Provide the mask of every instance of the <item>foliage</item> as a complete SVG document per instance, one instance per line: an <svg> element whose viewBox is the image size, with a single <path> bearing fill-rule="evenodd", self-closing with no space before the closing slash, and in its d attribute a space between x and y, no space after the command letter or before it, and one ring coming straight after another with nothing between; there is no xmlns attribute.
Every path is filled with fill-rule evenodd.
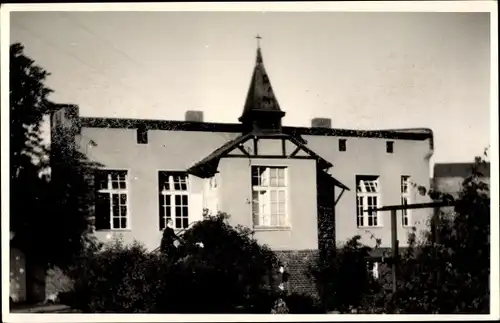
<svg viewBox="0 0 500 323"><path fill-rule="evenodd" d="M482 179L482 174L478 171L484 164L484 159L476 158L475 164L469 177L464 180L462 190L459 195L453 212L441 213L434 217L434 223L430 230L426 232L422 241L417 241L414 234L409 237L409 247L402 255L398 265L398 284L397 292L393 295L382 293L374 300L379 303L383 303L387 311L393 313L432 314L482 314L489 313L490 226L490 201L487 184ZM430 192L435 196L441 194L437 192Z"/></svg>
<svg viewBox="0 0 500 323"><path fill-rule="evenodd" d="M286 303L282 298L278 298L275 302L273 307L271 311L271 314L287 314L290 312Z"/></svg>
<svg viewBox="0 0 500 323"><path fill-rule="evenodd" d="M161 254L147 252L138 244L128 246L119 241L115 241L99 252L91 253L81 259L69 273L75 281L74 300L73 306L85 312L100 312L129 313L133 312L154 313L224 313L239 312L238 307L244 306L244 311L269 313L272 303L272 293L265 290L265 278L276 262L273 254L267 247L258 245L256 241L249 236L250 230L241 227L233 228L226 221L228 215L221 214L198 222L185 232L183 236L184 243L179 247L178 258L174 261ZM268 305L257 304L258 298L267 294ZM204 243L202 248L198 242Z"/></svg>
<svg viewBox="0 0 500 323"><path fill-rule="evenodd" d="M47 147L44 145L40 128L45 114L49 109L50 104L47 98L52 90L44 86L44 81L49 74L40 67L35 65L33 60L24 55L24 47L20 44L13 44L10 48L10 171L10 192L11 196L10 209L10 225L11 231L15 232L18 240L22 234L25 241L43 222L43 218L39 214L43 206L48 188L48 177L41 174L48 168ZM24 245L24 251L29 250L28 246Z"/></svg>
<svg viewBox="0 0 500 323"><path fill-rule="evenodd" d="M28 255L27 259L44 265L65 267L73 257L81 253L90 241L87 239L88 225L89 185L82 177L96 166L87 162L83 156L77 152L74 146L69 144L71 138L62 134L53 140L51 149L44 143L41 128L44 118L59 109L59 105L52 103L47 96L53 91L45 85L46 79L50 74L24 54L24 47L17 43L10 46L10 137L11 159L10 177L11 181L10 228L15 234L11 243Z"/></svg>
<svg viewBox="0 0 500 323"><path fill-rule="evenodd" d="M310 269L310 273L315 280L325 308L330 311L335 310L342 312L347 312L350 308L360 306L366 296L379 290L379 286L374 279L368 269L366 260L372 248L362 245L360 242L361 236L355 236L346 242L340 250L334 255L328 258L319 258L315 264Z"/></svg>
<svg viewBox="0 0 500 323"><path fill-rule="evenodd" d="M36 65L33 60L28 57L24 54L24 48L21 44L17 43L10 46L10 98L10 139L11 159L11 179L18 178L23 170L28 171L29 167L37 165L40 171L46 166L46 147L44 146L40 128L43 120L44 115L50 111L51 104L48 99L48 95L53 91L44 85L45 80L50 74L42 68Z"/></svg>
<svg viewBox="0 0 500 323"><path fill-rule="evenodd" d="M320 314L324 313L319 299L317 299L309 295L296 293L291 294L286 296L285 295L284 300L289 310L289 313L294 314Z"/></svg>
<svg viewBox="0 0 500 323"><path fill-rule="evenodd" d="M88 313L148 313L155 304L160 291L164 270L169 269L163 265L161 257L149 253L139 244L126 245L121 241L117 239L104 246L102 250L96 253L90 253L79 261L68 271L68 275L74 280L74 288L71 303L72 307Z"/></svg>
<svg viewBox="0 0 500 323"><path fill-rule="evenodd" d="M265 287L265 279L276 264L276 259L274 254L268 247L259 245L256 240L251 237L252 233L249 229L241 226L233 227L227 222L228 214L220 213L212 217L206 217L204 221L200 221L184 232L182 237L183 243L180 247L179 253L182 261L177 263L179 271L189 274L183 279L183 284L188 284L196 290L196 296L191 295L184 301L188 304L194 304L198 299L200 308L203 304L206 308L203 312L224 312L236 306L247 302L251 295ZM219 291L216 303L211 304L208 300L213 299L213 290Z"/></svg>

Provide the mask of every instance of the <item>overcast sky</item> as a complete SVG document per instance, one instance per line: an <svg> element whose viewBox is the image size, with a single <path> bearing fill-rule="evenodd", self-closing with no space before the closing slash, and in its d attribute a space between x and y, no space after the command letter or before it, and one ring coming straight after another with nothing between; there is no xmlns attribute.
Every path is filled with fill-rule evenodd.
<svg viewBox="0 0 500 323"><path fill-rule="evenodd" d="M202 12L17 12L11 14L11 43L20 42L25 45L25 53L51 73L47 84L55 91L51 97L55 102L79 105L83 116L182 120L186 110L204 110L206 122L236 122L242 110L256 55L256 34L260 34L264 63L281 106L286 113L285 125L308 126L312 117L330 117L335 128L370 129L430 127L435 133L435 162L470 161L489 144L490 86L490 22L488 13L352 13L330 12L312 13Z"/></svg>

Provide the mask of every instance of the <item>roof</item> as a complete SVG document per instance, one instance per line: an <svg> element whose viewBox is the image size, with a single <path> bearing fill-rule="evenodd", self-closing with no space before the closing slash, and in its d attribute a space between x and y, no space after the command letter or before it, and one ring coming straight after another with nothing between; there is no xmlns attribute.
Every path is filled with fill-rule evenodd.
<svg viewBox="0 0 500 323"><path fill-rule="evenodd" d="M258 111L265 112L280 112L281 117L285 114L281 110L277 99L264 66L261 50L259 47L257 50L256 61L253 73L247 95L242 115L240 121L248 117L253 112Z"/></svg>
<svg viewBox="0 0 500 323"><path fill-rule="evenodd" d="M206 173L213 174L217 171L219 160L227 153L231 151L239 145L239 144L244 142L253 135L249 133L240 136L234 139L227 142L223 145L215 150L210 154L195 164L187 170L188 173L204 178Z"/></svg>
<svg viewBox="0 0 500 323"><path fill-rule="evenodd" d="M434 166L434 178L457 177L464 178L471 175L473 170L474 163L436 163ZM490 177L490 163L485 163L478 166L478 171L485 177Z"/></svg>
<svg viewBox="0 0 500 323"><path fill-rule="evenodd" d="M332 167L333 165L310 149L299 139L287 134L273 134L261 135L250 133L246 133L226 143L198 162L188 169L187 172L196 176L204 178L212 176L217 172L218 164L221 158L225 157L228 153L252 137L256 136L260 138L271 138L280 139L278 138L288 139L307 153L317 161L320 168L325 169ZM337 185L344 188L344 185L335 180L340 185Z"/></svg>
<svg viewBox="0 0 500 323"><path fill-rule="evenodd" d="M121 118L107 118L85 117L79 117L81 127L88 128L108 128L135 129L143 127L149 130L182 131L211 132L242 133L244 128L241 123L222 123L183 121L169 120L133 119ZM432 139L433 135L431 130L424 132L419 130L412 132L407 130L403 131L395 130L362 130L329 128L318 128L300 127L284 126L282 132L294 136L308 135L315 136L330 136L353 137L378 138L408 140L423 140Z"/></svg>
<svg viewBox="0 0 500 323"><path fill-rule="evenodd" d="M324 174L326 175L329 180L331 180L334 185L344 190L350 191L350 189L345 185L335 178L332 175L325 172Z"/></svg>

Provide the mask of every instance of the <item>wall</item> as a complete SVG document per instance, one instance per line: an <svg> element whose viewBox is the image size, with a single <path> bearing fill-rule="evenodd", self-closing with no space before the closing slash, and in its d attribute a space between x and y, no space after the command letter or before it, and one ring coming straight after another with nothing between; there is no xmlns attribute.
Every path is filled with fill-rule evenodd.
<svg viewBox="0 0 500 323"><path fill-rule="evenodd" d="M136 144L136 129L83 128L77 139L80 151L86 155L91 161L99 163L110 169L128 169L129 187L129 210L131 217L131 230L115 231L98 231L94 234L102 241L106 241L110 238L121 235L125 243L130 243L137 240L144 244L149 251L159 247L162 233L159 228L158 195L158 171L184 171L230 139L234 138L235 134L199 132L161 131L152 130L148 131L148 144ZM202 220L202 211L203 207L202 194L204 190L205 180L190 176L190 221ZM89 144L91 140L98 145L94 146Z"/></svg>
<svg viewBox="0 0 500 323"><path fill-rule="evenodd" d="M429 187L429 162L430 152L429 141L394 140L394 150L392 154L386 152L386 140L374 138L347 137L347 151L342 152L338 150L338 137L316 136L303 136L307 142L307 146L334 165L329 172L333 176L349 188L342 196L336 206L336 240L342 242L357 234L361 235L363 244L374 245L375 241L371 239L369 231L382 240L382 247L390 247L391 242L390 227L390 213L385 211L382 215L382 227L372 228L357 228L356 219L356 175L379 175L382 194L382 205L400 204L400 176L409 175L417 184ZM425 227L432 210L428 209L411 210L412 220L420 233ZM400 246L406 246L409 229L403 227L401 213L398 213L398 235ZM413 188L411 203L430 202L429 198L421 195Z"/></svg>
<svg viewBox="0 0 500 323"><path fill-rule="evenodd" d="M286 286L288 291L291 293L308 294L312 296L318 296L315 282L313 278L308 275L310 266L315 264L316 261L319 256L317 250L305 250L297 251L284 250L276 252L277 256L285 266L286 272L290 275Z"/></svg>
<svg viewBox="0 0 500 323"><path fill-rule="evenodd" d="M147 145L136 144L136 129L83 128L77 139L81 151L93 161L103 164L105 168L129 170L130 213L132 217L132 231L113 232L99 231L95 235L105 242L110 235L122 234L125 242L140 241L150 250L159 246L161 235L158 224L157 185L159 170L183 171L215 150L229 140L236 137L239 133L226 133L149 130L149 141ZM344 193L336 207L336 241L344 241L357 234L361 235L364 243L375 244L367 231L356 227L356 210L355 175L379 175L383 192L382 205L400 204L400 175L410 175L416 183L428 186L430 149L428 141L395 140L394 153L386 154L385 139L347 137L347 152L338 152L338 137L328 136L303 136L308 141L307 146L335 165L329 172L352 190ZM265 164L287 164L291 169L289 175L292 179L291 194L293 228L287 231L256 232L256 238L276 249L290 249L297 250L317 248L316 203L315 161L293 159L285 160L269 159ZM236 223L251 226L251 195L249 160L244 158L224 158L220 164L220 185L214 195L218 201L219 210L232 215ZM202 209L207 206L202 197L206 189L206 180L191 177L191 215L197 215L192 220L201 219ZM390 247L390 216L386 211L382 218L383 227L367 229L382 240L382 246ZM425 228L430 210L412 210L412 220L419 230ZM398 233L401 246L405 246L409 229L402 227L401 217L398 217ZM413 191L414 203L429 201ZM270 145L266 150L271 150L282 145ZM89 145L90 139L96 143L96 147ZM265 151L264 147L259 147L259 153Z"/></svg>
<svg viewBox="0 0 500 323"><path fill-rule="evenodd" d="M219 205L219 188L221 184L221 178L219 172L212 177L203 180L203 209L206 210L208 215L216 215L220 211L222 212Z"/></svg>
<svg viewBox="0 0 500 323"><path fill-rule="evenodd" d="M461 177L455 176L457 177L438 177L433 179L434 189L440 192L446 193L450 194L456 198L458 197L459 193L462 189L462 184L465 178L466 177ZM480 178L480 180L489 185L490 183L490 177Z"/></svg>
<svg viewBox="0 0 500 323"><path fill-rule="evenodd" d="M318 248L317 213L316 186L316 160L296 159L272 159L254 158L250 159L244 158L223 158L218 166L222 181L220 188L220 204L223 211L231 215L230 221L234 224L239 224L252 228L252 216L251 165L284 166L288 167L288 214L290 221L290 229L276 229L270 230L260 229L255 232L255 238L275 250L305 250Z"/></svg>

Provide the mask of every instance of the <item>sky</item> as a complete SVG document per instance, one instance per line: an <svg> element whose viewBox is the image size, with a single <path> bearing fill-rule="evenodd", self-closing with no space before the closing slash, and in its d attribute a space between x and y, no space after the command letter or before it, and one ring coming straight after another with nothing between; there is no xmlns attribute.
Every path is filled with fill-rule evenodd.
<svg viewBox="0 0 500 323"><path fill-rule="evenodd" d="M182 120L186 110L203 110L205 121L234 123L241 114L255 61L257 42L255 36L259 33L264 63L280 105L286 113L283 124L291 126L310 126L310 120L315 117L331 118L333 128L362 129L383 129L425 127L434 130L435 148L433 162L470 162L490 144L490 19L488 13L264 12L13 12L11 16L11 43L20 42L25 46L25 53L51 74L46 84L55 91L49 98L57 103L78 104L81 116Z"/></svg>

